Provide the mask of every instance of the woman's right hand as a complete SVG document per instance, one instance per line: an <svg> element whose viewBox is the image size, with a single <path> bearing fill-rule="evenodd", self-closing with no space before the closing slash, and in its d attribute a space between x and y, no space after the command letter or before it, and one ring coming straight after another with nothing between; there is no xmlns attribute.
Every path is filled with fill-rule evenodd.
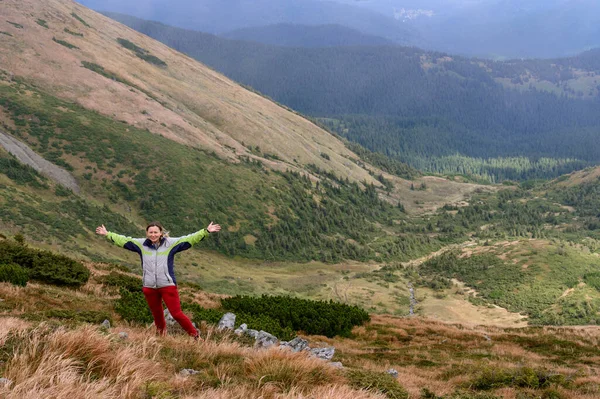
<svg viewBox="0 0 600 399"><path fill-rule="evenodd" d="M101 236L105 236L109 233L108 232L104 225L102 225L96 228L96 234L103 235Z"/></svg>

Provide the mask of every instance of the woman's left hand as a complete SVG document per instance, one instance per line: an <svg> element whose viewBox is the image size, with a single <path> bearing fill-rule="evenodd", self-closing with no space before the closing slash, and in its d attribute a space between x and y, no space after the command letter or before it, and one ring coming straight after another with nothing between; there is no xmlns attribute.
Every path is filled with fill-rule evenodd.
<svg viewBox="0 0 600 399"><path fill-rule="evenodd" d="M218 232L221 230L221 226L218 224L213 224L212 220L206 229L209 233Z"/></svg>

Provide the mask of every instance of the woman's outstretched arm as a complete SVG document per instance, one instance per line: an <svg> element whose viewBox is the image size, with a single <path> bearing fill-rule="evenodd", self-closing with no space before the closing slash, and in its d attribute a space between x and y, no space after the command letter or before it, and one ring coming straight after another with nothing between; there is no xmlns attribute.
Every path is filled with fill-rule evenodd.
<svg viewBox="0 0 600 399"><path fill-rule="evenodd" d="M209 233L218 232L221 230L221 226L218 224L213 224L212 220L206 229Z"/></svg>
<svg viewBox="0 0 600 399"><path fill-rule="evenodd" d="M104 225L96 227L96 234L106 237L109 241L118 246L129 250L135 252L140 253L143 239L134 239L134 238L121 235L108 231Z"/></svg>
<svg viewBox="0 0 600 399"><path fill-rule="evenodd" d="M101 236L105 236L109 233L108 232L104 225L103 225L96 227L96 234L103 235Z"/></svg>

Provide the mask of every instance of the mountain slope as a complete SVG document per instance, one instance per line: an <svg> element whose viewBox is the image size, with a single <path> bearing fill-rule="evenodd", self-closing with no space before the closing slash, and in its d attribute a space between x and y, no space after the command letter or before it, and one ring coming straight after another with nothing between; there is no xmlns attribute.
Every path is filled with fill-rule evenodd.
<svg viewBox="0 0 600 399"><path fill-rule="evenodd" d="M249 155L248 146L260 146L263 152L275 154L291 167L295 162L315 165L358 180L373 181L369 174L347 159L354 157L340 141L303 118L299 117L178 53L80 6L73 2L53 1L42 4L16 1L4 1L1 6L6 20L0 22L0 30L10 33L0 43L1 49L0 68L32 81L39 87L59 93L61 97L110 117L153 132L184 144L212 150L224 157L234 159L239 155ZM167 68L161 68L145 61L117 42L119 38L127 39L167 63ZM84 67L82 62L99 65L126 83L116 81ZM331 152L331 160L327 163L317 154L326 150ZM53 38L78 47L71 49L58 43ZM48 21L49 28L39 25L36 20ZM24 18L26 10L33 10L34 14ZM81 18L89 27L76 19L72 13ZM24 26L18 28L7 21ZM59 12L60 19L51 18ZM66 29L77 34L68 34Z"/></svg>
<svg viewBox="0 0 600 399"><path fill-rule="evenodd" d="M322 118L332 130L372 150L396 157L416 167L435 172L476 174L498 180L554 177L599 161L595 130L600 124L598 94L599 73L593 52L564 60L495 62L463 58L406 47L389 47L285 48L224 40L210 35L180 29L121 15L112 15L122 22L202 61L233 78L258 89L278 101L309 115ZM541 158L552 158L553 167L535 165L521 169L522 162L535 164Z"/></svg>
<svg viewBox="0 0 600 399"><path fill-rule="evenodd" d="M5 149L0 150L0 161L3 165L0 226L4 235L22 234L42 245L53 246L82 257L105 260L127 258L116 249L92 239L94 227L103 222L116 231L138 235L146 221L160 219L177 235L202 227L212 220L221 223L226 229L204 246L230 256L238 255L257 259L331 262L347 259L364 260L391 257L402 259L425 253L442 245L437 239L397 234L408 225L389 230L381 226L408 218L405 211L425 212L451 201L460 201L479 186L433 179L428 192L410 190L412 182L375 168L347 148L342 141L304 118L244 88L194 60L75 3L55 0L41 4L32 0L0 2L6 21L0 21L0 28L6 37L0 43L0 130L68 172L81 189L78 195L16 161ZM371 157L376 162L407 178L419 175L405 165Z"/></svg>

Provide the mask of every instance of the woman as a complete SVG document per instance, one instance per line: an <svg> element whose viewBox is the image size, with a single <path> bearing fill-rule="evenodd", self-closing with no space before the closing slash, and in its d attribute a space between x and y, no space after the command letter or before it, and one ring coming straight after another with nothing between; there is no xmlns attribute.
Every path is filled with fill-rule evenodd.
<svg viewBox="0 0 600 399"><path fill-rule="evenodd" d="M174 238L168 237L162 225L158 222L152 222L146 228L146 238L132 238L107 231L104 225L96 227L96 233L103 236L116 245L139 254L141 259L143 272L143 293L152 313L158 333L162 335L166 334L166 323L161 302L164 301L173 318L180 324L187 333L195 339L199 337L198 332L188 317L182 312L174 271L174 257L176 253L186 250L203 239L211 233L219 232L221 228L218 224L210 223L207 228L186 236Z"/></svg>

